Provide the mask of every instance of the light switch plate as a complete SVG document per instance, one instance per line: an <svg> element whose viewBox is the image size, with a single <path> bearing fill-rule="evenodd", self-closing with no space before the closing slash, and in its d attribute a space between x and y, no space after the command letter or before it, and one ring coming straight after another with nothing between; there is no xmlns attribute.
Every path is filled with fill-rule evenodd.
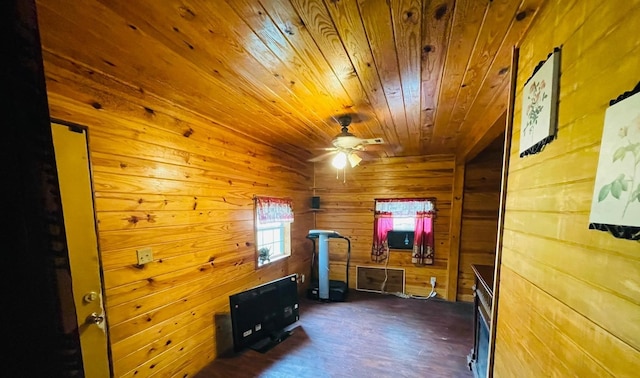
<svg viewBox="0 0 640 378"><path fill-rule="evenodd" d="M144 248L136 250L137 255L138 265L142 265L153 261L153 257L152 250L151 248Z"/></svg>

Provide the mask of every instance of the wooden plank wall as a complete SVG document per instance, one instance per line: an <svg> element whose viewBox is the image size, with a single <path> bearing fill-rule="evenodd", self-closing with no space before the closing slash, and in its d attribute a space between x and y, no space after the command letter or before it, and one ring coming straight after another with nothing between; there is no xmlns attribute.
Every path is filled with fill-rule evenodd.
<svg viewBox="0 0 640 378"><path fill-rule="evenodd" d="M521 46L510 168L508 177L494 369L495 377L532 376L632 377L640 371L640 248L639 242L616 239L608 233L587 229L605 112L611 99L633 88L640 78L640 37L638 33L640 1L550 1L538 18ZM522 87L536 65L558 46L562 46L558 137L539 154L524 158L518 158L521 111Z"/></svg>
<svg viewBox="0 0 640 378"><path fill-rule="evenodd" d="M351 239L352 251L350 266L350 286L355 288L356 265L385 267L385 263L373 263L370 258L373 235L373 220L374 198L404 198L435 197L438 214L435 223L435 260L433 265L419 266L412 264L410 250L395 250L391 252L388 267L405 270L406 278L406 294L427 295L431 290L430 277L435 276L437 280L437 292L439 297L446 297L448 275L447 271L450 239L450 220L454 175L455 161L452 156L444 155L383 159L379 162L367 162L353 169L347 168L345 183L341 174L336 180L336 170L328 163L316 163L315 177L316 195L320 197L321 210L316 213L316 228L335 230ZM344 243L338 239L330 242L331 278L344 280L345 271Z"/></svg>
<svg viewBox="0 0 640 378"><path fill-rule="evenodd" d="M241 138L196 111L164 100L166 93L149 88L138 90L98 71L46 49L44 55L50 109L52 117L88 126L100 251L104 271L105 299L115 377L191 376L231 346L228 295L292 273L310 273L310 243L305 236L313 221L309 206L314 166L254 141ZM253 208L253 195L288 196L294 200L295 220L292 227L292 257L257 270L255 263ZM154 261L141 267L136 267L136 248L152 247Z"/></svg>
<svg viewBox="0 0 640 378"><path fill-rule="evenodd" d="M277 161L277 154L263 147L235 140L233 150L207 137L222 132L203 119L199 119L187 110L176 111L159 102L155 103L147 98L134 99L114 89L107 92L91 93L64 68L48 61L46 65L51 112L53 116L88 126L100 246L106 293L106 302L115 377L146 376L152 373L194 373L230 345L216 345L217 333L228 334L229 322L216 323L228 314L228 295L291 273L309 273L309 242L305 237L313 218L308 211L311 169L293 161ZM256 271L254 262L253 195L285 196L293 198L296 219L292 228L292 258ZM140 269L136 265L136 248L152 247L154 261ZM77 98L99 98L102 104L100 110ZM189 137L180 133L181 129L191 130ZM153 117L144 109L153 109ZM80 76L81 81L92 79Z"/></svg>
<svg viewBox="0 0 640 378"><path fill-rule="evenodd" d="M494 266L496 245L501 173L504 141L504 134L502 134L475 158L466 164L464 186L464 200L462 212L461 245L459 263L457 300L469 302L473 301L473 294L474 274L471 268L471 264L490 265Z"/></svg>

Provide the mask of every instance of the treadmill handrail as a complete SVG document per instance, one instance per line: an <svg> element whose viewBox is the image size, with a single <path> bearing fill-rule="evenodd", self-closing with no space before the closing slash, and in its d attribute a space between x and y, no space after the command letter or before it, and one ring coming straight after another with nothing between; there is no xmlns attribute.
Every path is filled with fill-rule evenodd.
<svg viewBox="0 0 640 378"><path fill-rule="evenodd" d="M348 245L347 251L346 268L346 276L345 274L347 288L349 288L349 270L350 258L351 244L350 239L337 233L335 235L329 234L328 235L329 238L337 238L346 240ZM306 237L311 240L313 244L313 249L311 263L311 276L312 282L315 278L315 273L317 269L314 269L315 264L316 248L316 244L315 240L319 238L318 234L310 234Z"/></svg>

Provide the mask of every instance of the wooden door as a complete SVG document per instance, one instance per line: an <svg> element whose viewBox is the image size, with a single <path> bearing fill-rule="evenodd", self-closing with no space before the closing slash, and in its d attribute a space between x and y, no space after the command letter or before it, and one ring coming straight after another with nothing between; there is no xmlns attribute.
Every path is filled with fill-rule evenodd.
<svg viewBox="0 0 640 378"><path fill-rule="evenodd" d="M68 248L73 297L80 340L85 377L90 378L110 377L106 316L104 309L100 259L98 249L97 236L91 180L86 130L81 128L52 123L52 130L64 221Z"/></svg>

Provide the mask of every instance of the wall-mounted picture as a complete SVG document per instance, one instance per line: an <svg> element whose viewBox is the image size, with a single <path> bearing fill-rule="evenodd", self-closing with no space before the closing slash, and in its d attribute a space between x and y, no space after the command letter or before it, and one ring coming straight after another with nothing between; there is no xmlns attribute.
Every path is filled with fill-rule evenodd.
<svg viewBox="0 0 640 378"><path fill-rule="evenodd" d="M613 104L606 110L603 133L595 182L590 217L591 228L597 228L593 224L612 226L620 226L617 233L623 234L624 228L627 228L626 236L615 236L637 240L638 236L637 231L640 226L640 93L635 93Z"/></svg>
<svg viewBox="0 0 640 378"><path fill-rule="evenodd" d="M537 66L531 78L526 82L522 94L522 114L520 136L520 157L540 152L544 146L554 139L556 134L557 114L558 81L560 65L560 49L556 48L548 58Z"/></svg>

